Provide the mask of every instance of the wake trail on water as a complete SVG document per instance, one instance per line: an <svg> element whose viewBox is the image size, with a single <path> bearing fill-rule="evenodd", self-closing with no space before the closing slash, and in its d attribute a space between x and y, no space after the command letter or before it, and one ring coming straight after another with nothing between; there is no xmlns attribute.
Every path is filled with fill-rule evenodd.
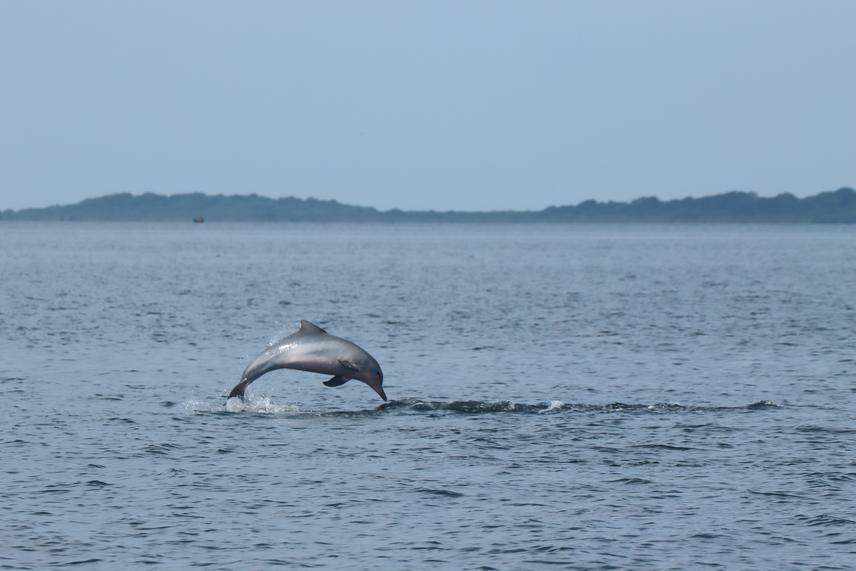
<svg viewBox="0 0 856 571"><path fill-rule="evenodd" d="M342 410L307 407L294 403L276 403L268 396L256 396L248 394L246 400L235 398L224 400L187 400L177 405L189 414L222 413L239 413L330 416L345 415L352 416L390 414L452 414L465 415L492 414L539 414L550 415L566 413L605 414L674 414L716 412L749 412L783 408L779 404L766 400L735 406L702 406L663 402L650 404L616 402L603 404L566 403L560 400L554 400L538 403L519 403L511 401L489 401L473 400L445 401L410 398L389 401L376 407L360 410ZM176 403L166 402L165 406L176 406Z"/></svg>
<svg viewBox="0 0 856 571"><path fill-rule="evenodd" d="M606 404L594 404L566 403L560 400L552 400L545 403L529 404L510 401L433 401L417 399L404 399L391 401L380 406L378 410L394 411L398 410L418 412L444 412L466 414L499 413L552 414L572 412L583 413L671 413L721 411L740 411L761 410L781 407L771 401L760 401L741 406L697 406L672 403L638 404L617 402Z"/></svg>

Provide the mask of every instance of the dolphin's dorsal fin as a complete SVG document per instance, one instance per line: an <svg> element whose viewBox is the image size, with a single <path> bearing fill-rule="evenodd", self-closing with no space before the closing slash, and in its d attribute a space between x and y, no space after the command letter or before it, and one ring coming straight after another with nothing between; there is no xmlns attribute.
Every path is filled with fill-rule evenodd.
<svg viewBox="0 0 856 571"><path fill-rule="evenodd" d="M299 332L309 334L324 334L327 332L318 326L306 320L301 320Z"/></svg>

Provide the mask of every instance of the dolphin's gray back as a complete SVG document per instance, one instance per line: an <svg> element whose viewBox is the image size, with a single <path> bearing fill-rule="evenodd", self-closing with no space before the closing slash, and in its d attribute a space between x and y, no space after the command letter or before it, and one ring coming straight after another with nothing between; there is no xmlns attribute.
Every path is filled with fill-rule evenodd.
<svg viewBox="0 0 856 571"><path fill-rule="evenodd" d="M362 350L349 341L327 334L303 334L299 332L280 340L266 350L249 364L242 376L242 380L253 380L270 371L283 368L298 369L311 372L334 375L342 372L342 366L337 359L331 359L329 355L334 354L349 360L357 359Z"/></svg>

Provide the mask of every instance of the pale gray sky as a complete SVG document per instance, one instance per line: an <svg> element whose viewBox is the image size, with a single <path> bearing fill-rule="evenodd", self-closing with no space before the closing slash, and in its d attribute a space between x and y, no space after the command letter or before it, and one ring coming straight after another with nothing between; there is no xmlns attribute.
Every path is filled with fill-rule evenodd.
<svg viewBox="0 0 856 571"><path fill-rule="evenodd" d="M489 209L535 209L592 198L626 200L647 194L667 198L704 195L736 189L803 195L856 183L856 1L514 1L263 2L161 1L48 2L0 1L0 209L63 203L120 191L235 193L327 198L380 208Z"/></svg>

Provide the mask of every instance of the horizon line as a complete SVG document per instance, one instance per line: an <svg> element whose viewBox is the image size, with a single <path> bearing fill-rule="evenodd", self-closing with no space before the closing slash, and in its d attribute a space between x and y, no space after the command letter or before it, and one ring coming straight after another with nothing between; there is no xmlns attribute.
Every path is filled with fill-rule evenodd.
<svg viewBox="0 0 856 571"><path fill-rule="evenodd" d="M538 209L517 210L513 209L474 210L405 209L396 207L383 209L373 206L343 202L333 198L318 198L311 196L304 198L292 195L277 197L273 197L253 192L245 194L227 194L223 193L209 194L203 191L178 192L170 194L162 194L152 191L143 191L138 193L123 191L83 198L75 202L49 204L45 206L32 206L15 209L11 208L0 209L0 212L8 212L19 213L23 211L66 207L76 205L91 200L97 200L113 196L124 196L139 197L150 195L165 198L188 196L202 196L212 198L260 198L274 201L285 200L312 201L338 204L352 207L372 209L380 213L396 212L411 213L449 213L472 214L495 213L536 213L555 208L576 207L586 203L609 204L632 204L638 201L652 199L661 203L689 200L697 200L733 194L751 195L761 199L772 199L784 196L791 196L798 200L825 193L846 190L854 191L854 187L845 185L834 189L820 191L802 198L790 192L780 192L774 195L764 196L753 190L741 190L735 189L718 193L699 196L688 195L677 198L663 199L655 195L644 195L628 200L621 200L588 198L576 203L551 204Z"/></svg>

